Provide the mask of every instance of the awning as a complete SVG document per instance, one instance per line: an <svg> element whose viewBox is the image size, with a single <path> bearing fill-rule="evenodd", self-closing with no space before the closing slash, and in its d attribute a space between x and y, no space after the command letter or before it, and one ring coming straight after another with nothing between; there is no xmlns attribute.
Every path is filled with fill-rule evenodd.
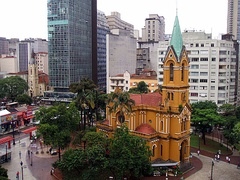
<svg viewBox="0 0 240 180"><path fill-rule="evenodd" d="M23 118L26 119L31 119L36 117L32 115L31 116L25 117Z"/></svg>
<svg viewBox="0 0 240 180"><path fill-rule="evenodd" d="M13 140L13 137L12 136L8 136L0 139L0 144L3 144L12 140Z"/></svg>
<svg viewBox="0 0 240 180"><path fill-rule="evenodd" d="M38 128L39 127L35 126L30 128L29 128L22 131L20 131L26 134L30 133Z"/></svg>
<svg viewBox="0 0 240 180"><path fill-rule="evenodd" d="M179 164L178 162L173 162L175 163L159 163L153 164L150 166L155 167L162 167L167 166L167 167L171 166L175 166Z"/></svg>

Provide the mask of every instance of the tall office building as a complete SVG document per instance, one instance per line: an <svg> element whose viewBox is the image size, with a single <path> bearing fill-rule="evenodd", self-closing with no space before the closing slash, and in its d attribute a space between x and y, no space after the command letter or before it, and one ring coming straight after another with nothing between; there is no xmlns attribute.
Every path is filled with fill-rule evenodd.
<svg viewBox="0 0 240 180"><path fill-rule="evenodd" d="M97 62L98 66L97 70L98 78L98 86L101 90L106 91L106 34L110 32L106 17L104 13L98 10L97 19Z"/></svg>
<svg viewBox="0 0 240 180"><path fill-rule="evenodd" d="M145 21L145 26L146 27L142 28L142 40L140 41L149 41L153 42L158 41L162 41L164 40L165 28L165 18L162 16L157 15L159 14L149 14L149 18L146 18Z"/></svg>
<svg viewBox="0 0 240 180"><path fill-rule="evenodd" d="M8 55L9 52L8 47L9 44L7 39L3 37L0 37L0 55L3 54Z"/></svg>
<svg viewBox="0 0 240 180"><path fill-rule="evenodd" d="M235 37L232 37L236 40L240 40L240 9L240 0L228 0L228 4L227 25L227 33L231 34Z"/></svg>
<svg viewBox="0 0 240 180"><path fill-rule="evenodd" d="M97 45L96 41L97 37L97 5L96 0L79 0L75 1L65 0L48 0L48 38L49 42L48 46L49 56L49 72L50 86L54 87L54 90L61 92L68 91L70 84L74 82L79 82L83 77L87 77L94 80L96 83L97 71Z"/></svg>

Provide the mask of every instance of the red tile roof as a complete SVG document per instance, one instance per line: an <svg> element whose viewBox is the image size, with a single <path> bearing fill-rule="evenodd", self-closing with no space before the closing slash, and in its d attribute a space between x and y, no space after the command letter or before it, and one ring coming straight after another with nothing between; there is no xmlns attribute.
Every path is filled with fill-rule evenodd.
<svg viewBox="0 0 240 180"><path fill-rule="evenodd" d="M130 94L130 98L134 100L135 101L135 105L141 105L141 104L145 105L154 106L158 106L160 105L162 101L162 97L161 94L157 93L149 93L145 94Z"/></svg>
<svg viewBox="0 0 240 180"><path fill-rule="evenodd" d="M135 131L146 134L154 134L156 132L154 128L152 128L149 124L145 123L144 123L140 125L136 128L136 130Z"/></svg>

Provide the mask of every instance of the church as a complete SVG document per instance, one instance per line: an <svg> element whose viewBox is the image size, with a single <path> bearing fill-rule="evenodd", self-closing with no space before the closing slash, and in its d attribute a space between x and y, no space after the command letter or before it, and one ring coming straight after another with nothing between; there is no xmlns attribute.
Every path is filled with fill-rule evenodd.
<svg viewBox="0 0 240 180"><path fill-rule="evenodd" d="M191 107L189 103L189 85L188 81L189 67L189 62L186 50L182 38L178 17L176 15L170 45L166 51L166 55L163 64L163 83L160 92L141 94L130 94L130 98L135 101L135 105L132 108L132 112L124 115L124 124L126 124L131 134L145 139L152 152L151 160L152 162L152 166L158 167L159 166L169 166L180 165L180 163L188 163L190 156L190 131ZM101 131L111 138L115 129L121 126L121 122L119 120L119 111L111 113L107 110L106 115L106 119L103 123L97 124L97 131Z"/></svg>

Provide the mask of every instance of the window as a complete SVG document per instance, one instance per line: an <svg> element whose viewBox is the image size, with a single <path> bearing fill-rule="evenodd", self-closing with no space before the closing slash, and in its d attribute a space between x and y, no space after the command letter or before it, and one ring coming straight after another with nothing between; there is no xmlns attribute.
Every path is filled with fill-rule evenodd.
<svg viewBox="0 0 240 180"><path fill-rule="evenodd" d="M208 76L208 72L200 72L200 76Z"/></svg>
<svg viewBox="0 0 240 180"><path fill-rule="evenodd" d="M214 47L214 43L211 43L211 47Z"/></svg>
<svg viewBox="0 0 240 180"><path fill-rule="evenodd" d="M181 80L184 81L184 64L182 64L182 73Z"/></svg>
<svg viewBox="0 0 240 180"><path fill-rule="evenodd" d="M211 86L211 90L215 90L215 86Z"/></svg>
<svg viewBox="0 0 240 180"><path fill-rule="evenodd" d="M164 125L163 127L163 121L161 121L160 124L160 131L164 131L163 130Z"/></svg>
<svg viewBox="0 0 240 180"><path fill-rule="evenodd" d="M191 93L190 95L193 97L198 97L198 93Z"/></svg>
<svg viewBox="0 0 240 180"><path fill-rule="evenodd" d="M211 79L211 83L215 83L215 79Z"/></svg>
<svg viewBox="0 0 240 180"><path fill-rule="evenodd" d="M155 155L155 149L156 145L153 145L152 148L152 154L154 158Z"/></svg>
<svg viewBox="0 0 240 180"><path fill-rule="evenodd" d="M198 62L199 60L199 58L192 58L191 61L194 62Z"/></svg>
<svg viewBox="0 0 240 180"><path fill-rule="evenodd" d="M203 83L207 83L207 79L200 79L200 82Z"/></svg>
<svg viewBox="0 0 240 180"><path fill-rule="evenodd" d="M208 61L208 58L200 58L200 61Z"/></svg>
<svg viewBox="0 0 240 180"><path fill-rule="evenodd" d="M196 43L196 47L199 47L199 45L200 44Z"/></svg>
<svg viewBox="0 0 240 180"><path fill-rule="evenodd" d="M213 63L215 60L216 62L216 58L212 58Z"/></svg>
<svg viewBox="0 0 240 180"><path fill-rule="evenodd" d="M171 62L170 67L170 81L173 81L174 77L173 64Z"/></svg>

